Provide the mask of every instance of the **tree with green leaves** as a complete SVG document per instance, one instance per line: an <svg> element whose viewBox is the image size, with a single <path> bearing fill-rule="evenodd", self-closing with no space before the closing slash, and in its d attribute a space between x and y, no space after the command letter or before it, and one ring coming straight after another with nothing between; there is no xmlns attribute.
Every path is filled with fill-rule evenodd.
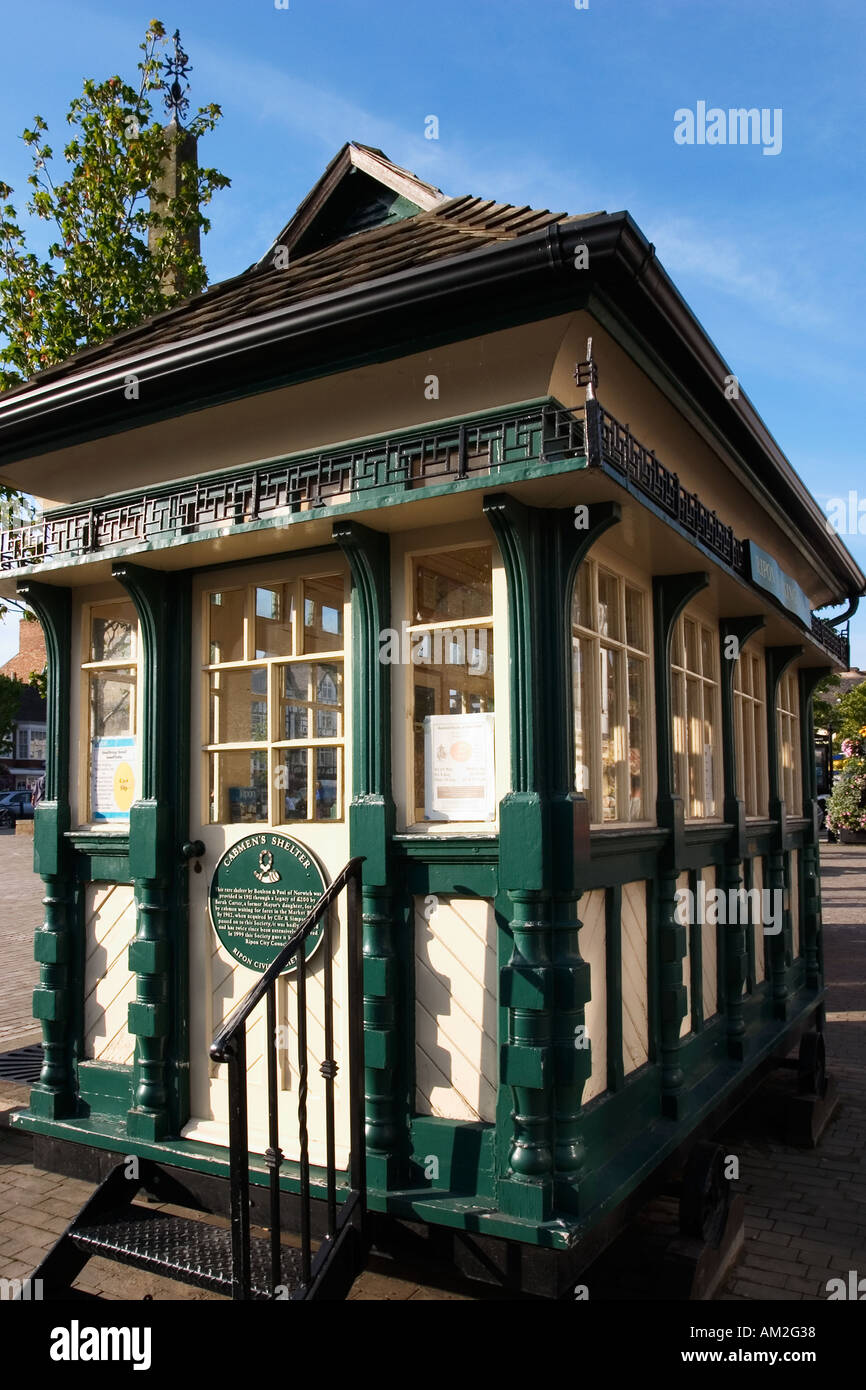
<svg viewBox="0 0 866 1390"><path fill-rule="evenodd" d="M183 149L215 128L222 112L214 103L201 108L185 128L164 125L151 99L165 88L161 55L168 41L162 22L154 19L147 28L134 86L118 76L84 82L82 94L71 102L66 118L74 134L63 150L68 176L54 177L55 157L44 118L37 115L22 137L32 153L31 194L25 210L52 228L46 257L32 249L10 200L14 189L0 180L0 389L13 387L43 369L202 290L207 282L205 265L197 248L199 232L207 232L211 224L202 211L216 190L229 186L229 178L180 155L180 193L159 198L171 144Z"/></svg>
<svg viewBox="0 0 866 1390"><path fill-rule="evenodd" d="M828 694L838 691L841 684L841 677L836 673L831 673L816 685L813 701L814 723L815 729L825 729L834 733L838 726L838 701L825 698Z"/></svg>
<svg viewBox="0 0 866 1390"><path fill-rule="evenodd" d="M866 681L846 691L840 698L837 705L838 717L838 732L842 739L854 739L863 737L863 730L866 726Z"/></svg>
<svg viewBox="0 0 866 1390"><path fill-rule="evenodd" d="M14 677L0 674L0 755L6 755L14 751L11 746L13 727L18 714L25 687L24 683Z"/></svg>

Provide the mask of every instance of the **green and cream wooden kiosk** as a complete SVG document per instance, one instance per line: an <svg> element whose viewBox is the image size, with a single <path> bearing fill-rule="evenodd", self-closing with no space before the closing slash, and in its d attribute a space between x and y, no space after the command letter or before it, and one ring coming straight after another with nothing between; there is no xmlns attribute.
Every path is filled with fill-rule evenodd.
<svg viewBox="0 0 866 1390"><path fill-rule="evenodd" d="M48 795L37 811L34 856L46 890L34 1011L44 1030L45 1068L16 1124L35 1135L40 1163L101 1176L130 1155L218 1210L228 1210L232 1115L248 1126L243 1160L254 1199L273 1188L291 1220L306 1168L316 1212L362 1186L369 1239L418 1241L468 1271L552 1296L566 1292L632 1205L734 1107L769 1063L798 1045L820 1081L823 986L811 695L821 675L848 663L846 634L813 612L855 602L866 581L722 361L627 214L566 216L442 194L363 145L346 145L256 266L0 397L0 478L43 499L43 520L1 538L2 592L24 598L43 622L49 653ZM332 902L246 1021L243 1096L211 1045L330 885ZM365 1147L353 1129L353 1052L356 1070Z"/></svg>

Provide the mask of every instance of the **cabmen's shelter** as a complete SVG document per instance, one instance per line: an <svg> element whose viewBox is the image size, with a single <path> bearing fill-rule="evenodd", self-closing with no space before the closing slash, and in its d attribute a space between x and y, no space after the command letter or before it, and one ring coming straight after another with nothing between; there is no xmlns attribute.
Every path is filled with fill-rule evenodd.
<svg viewBox="0 0 866 1390"><path fill-rule="evenodd" d="M346 144L256 265L0 396L0 480L43 500L43 519L0 538L0 593L25 599L44 626L49 655L47 788L35 818L35 866L46 887L34 1011L44 1033L44 1070L15 1125L35 1135L40 1164L106 1178L105 1190L48 1271L59 1282L96 1250L249 1297L340 1290L370 1245L430 1250L481 1277L551 1295L565 1294L629 1212L796 1044L819 1072L823 982L811 692L823 674L850 665L845 623L866 581L628 213L568 215L442 193L364 145ZM201 1224L129 1207L128 1156L152 1190L232 1215L233 1228L202 1248ZM250 1222L301 1230L300 1246L250 1234ZM698 1198L715 1190L707 1151L692 1180ZM831 624L815 611L848 605ZM158 1240L153 1222L181 1222Z"/></svg>

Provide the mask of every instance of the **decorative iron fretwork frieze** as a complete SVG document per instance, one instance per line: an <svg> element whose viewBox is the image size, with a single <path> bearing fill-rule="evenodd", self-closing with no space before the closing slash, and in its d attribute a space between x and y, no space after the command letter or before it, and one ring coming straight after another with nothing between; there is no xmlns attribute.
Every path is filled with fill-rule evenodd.
<svg viewBox="0 0 866 1390"><path fill-rule="evenodd" d="M721 521L716 513L705 506L696 494L681 487L678 476L660 463L653 450L649 450L632 436L627 426L622 425L606 411L602 410L602 444L605 460L628 475L630 481L650 498L664 511L726 564L740 574L745 574L744 546L735 536L732 528Z"/></svg>
<svg viewBox="0 0 866 1390"><path fill-rule="evenodd" d="M569 408L549 403L338 449L299 456L231 474L223 474L55 512L40 522L0 533L0 571L13 571L55 560L69 559L207 534L219 529L285 519L330 505L347 504L372 492L395 494L437 486L445 490L468 478L493 475L503 480L524 468L572 459L584 465L607 464L720 562L748 580L745 544L696 494L682 487L678 477L594 399L587 404ZM848 665L848 637L813 615L812 636L838 660ZM592 430L588 428L588 410L593 410Z"/></svg>

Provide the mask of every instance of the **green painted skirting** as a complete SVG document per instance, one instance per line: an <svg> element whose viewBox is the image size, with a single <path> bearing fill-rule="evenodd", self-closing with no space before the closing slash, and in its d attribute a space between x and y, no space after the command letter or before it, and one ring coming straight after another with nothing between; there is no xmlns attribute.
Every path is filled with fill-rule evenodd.
<svg viewBox="0 0 866 1390"><path fill-rule="evenodd" d="M550 1222L536 1222L502 1214L485 1195L417 1187L389 1192L368 1190L369 1209L401 1217L553 1249L568 1249L593 1228L599 1218L626 1200L713 1110L762 1062L777 1052L781 1033L778 1020L753 1017L749 1030L750 1045L748 1074L738 1062L727 1060L709 1066L689 1092L688 1114L678 1123L656 1116L615 1153L605 1166L588 1175L582 1188L593 1204L578 1217ZM219 1177L228 1178L228 1149L183 1139L167 1139L158 1143L129 1139L123 1121L93 1114L89 1119L49 1121L23 1111L10 1117L14 1128L124 1154L132 1154ZM783 1029L786 1033L805 1022L825 999L823 989L797 1001ZM431 1141L433 1130L440 1127L443 1132L436 1146L444 1153L450 1142L443 1131L462 1127L419 1117L414 1121L423 1145ZM268 1170L260 1156L250 1155L251 1183L265 1187L269 1180ZM281 1176L281 1189L298 1193L297 1165L288 1162ZM311 1185L314 1195L322 1200L326 1194L323 1171L311 1171ZM607 1103L601 1098L585 1112L600 1121ZM338 1199L345 1199L345 1189L338 1187ZM644 1069L644 1077L651 1081L651 1069ZM646 1084L642 1077L634 1078L637 1085Z"/></svg>

